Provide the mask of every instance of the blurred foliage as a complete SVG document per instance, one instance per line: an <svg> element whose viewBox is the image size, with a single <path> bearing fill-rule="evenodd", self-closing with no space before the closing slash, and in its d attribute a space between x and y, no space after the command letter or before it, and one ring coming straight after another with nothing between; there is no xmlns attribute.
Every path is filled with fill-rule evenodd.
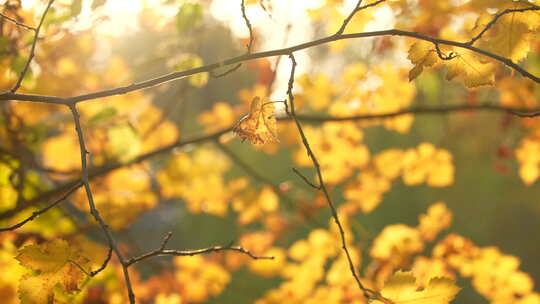
<svg viewBox="0 0 540 304"><path fill-rule="evenodd" d="M345 231L346 243L363 285L383 295L375 303L448 303L455 298L458 303L538 304L539 247L540 209L535 197L540 197L540 119L515 116L504 108L537 111L540 86L497 61L467 49L409 38L384 36L365 39L345 39L297 52L298 69L293 85L296 110L310 146L316 156ZM168 230L174 235L166 247L184 250L236 244L258 256L274 256L273 260L254 259L234 251L191 256L166 256L147 258L129 269L138 303L368 303L352 275L325 197L290 169L295 167L308 181L317 180L312 161L287 110L292 108L286 92L291 65L286 56L254 59L222 77L213 77L232 68L227 66L137 91L78 103L89 158L91 184L95 205L116 236L121 251L129 258L157 249ZM57 0L44 18L35 56L17 93L70 97L118 87L169 73L200 67L244 54L248 38L240 3L223 0L174 1ZM108 248L106 237L90 213L86 193L80 188L64 202L17 229L0 232L0 295L3 303L128 303L121 265L115 257L97 276L89 275L103 264ZM63 105L3 100L0 105L0 227L12 226L52 203L81 173L79 143L71 112ZM535 6L535 1L403 1L386 1L354 14L344 32L353 33L392 27L449 40L463 41L513 61L536 76L540 74L540 11L518 11ZM353 8L351 1L329 0L318 3L264 0L244 3L256 37L253 53L301 43L335 33ZM47 3L43 1L0 0L0 88L6 93L16 83L28 60L35 32L16 23L37 27ZM409 109L441 109L435 113L405 113L391 117L344 119L353 116L379 116ZM490 25L490 20L504 10L512 10ZM467 111L451 111L456 106L478 107Z"/></svg>

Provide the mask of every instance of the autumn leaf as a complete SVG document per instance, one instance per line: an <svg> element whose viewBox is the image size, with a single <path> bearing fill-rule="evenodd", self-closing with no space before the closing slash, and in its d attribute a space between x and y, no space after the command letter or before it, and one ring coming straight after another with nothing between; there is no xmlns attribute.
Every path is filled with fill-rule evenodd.
<svg viewBox="0 0 540 304"><path fill-rule="evenodd" d="M213 105L212 109L203 113L199 115L197 119L200 124L204 125L207 131L212 132L228 127L233 124L235 119L234 114L233 108L228 104L224 102L218 102Z"/></svg>
<svg viewBox="0 0 540 304"><path fill-rule="evenodd" d="M523 12L512 12L501 17L496 24L494 24L487 38L483 40L480 46L489 51L512 60L513 62L517 62L526 57L530 50L531 44L538 35L537 31L540 27L540 13L537 11L527 11ZM499 8L499 12L506 9L522 9L531 7L531 3L527 1L509 1L504 3ZM482 28L484 18L480 17L480 26L476 27ZM494 17L491 14L490 19Z"/></svg>
<svg viewBox="0 0 540 304"><path fill-rule="evenodd" d="M84 257L79 255L78 251L71 246L64 240L53 240L53 241L38 245L29 245L19 250L19 253L16 258L22 266L37 272L34 274L28 274L22 277L19 284L19 297L22 304L48 304L53 302L54 298L53 289L58 283L64 292L72 292L78 290L79 284L83 278L84 274L79 267L84 267L88 265L89 260Z"/></svg>
<svg viewBox="0 0 540 304"><path fill-rule="evenodd" d="M540 175L540 142L533 138L525 138L519 147L516 151L516 157L520 165L519 174L524 183L528 185L532 185L536 181Z"/></svg>
<svg viewBox="0 0 540 304"><path fill-rule="evenodd" d="M189 257L175 257L173 261L175 268L175 278L181 288L180 292L182 299L189 303L206 301L210 296L214 296L221 293L225 287L231 280L231 276L222 265L199 255Z"/></svg>
<svg viewBox="0 0 540 304"><path fill-rule="evenodd" d="M63 267L69 258L69 249L67 243L61 240L56 240L49 243L45 243L41 245L30 245L21 249L17 257L22 266L32 270L39 271L43 273L50 272L56 272Z"/></svg>
<svg viewBox="0 0 540 304"><path fill-rule="evenodd" d="M141 140L139 136L132 127L127 124L120 125L114 126L107 130L107 134L109 139L106 146L106 150L112 157L116 158L119 162L124 163L128 162L137 156L141 150Z"/></svg>
<svg viewBox="0 0 540 304"><path fill-rule="evenodd" d="M432 241L436 236L439 232L445 229L450 226L452 219L452 212L448 208L445 203L441 202L437 202L429 207L426 214L421 214L419 217L419 224L418 229L420 233L425 240Z"/></svg>
<svg viewBox="0 0 540 304"><path fill-rule="evenodd" d="M469 88L493 84L494 78L495 65L484 58L471 51L460 49L459 51L453 50L448 50L447 54L453 54L453 58L443 61L448 69L446 79L451 80L456 79L461 81ZM431 43L424 41L420 41L413 44L409 50L407 58L415 65L409 72L409 80L412 81L422 73L424 68L434 66L439 60L437 51Z"/></svg>
<svg viewBox="0 0 540 304"><path fill-rule="evenodd" d="M274 115L274 105L270 102L264 103L259 97L255 97L252 101L249 114L241 119L235 127L233 131L237 135L244 140L247 140L256 145L269 143L278 141L277 134L277 126L276 119Z"/></svg>
<svg viewBox="0 0 540 304"><path fill-rule="evenodd" d="M424 41L418 41L411 46L408 52L408 58L415 66L410 70L409 75L409 81L411 81L418 77L422 72L425 67L430 67L434 65L438 61L438 57L436 51L434 47L431 43Z"/></svg>
<svg viewBox="0 0 540 304"><path fill-rule="evenodd" d="M465 85L465 86L470 88L485 85L490 85L494 83L495 65L476 54L471 51L465 50L460 50L460 52L455 52L455 58L451 59L447 64L448 69L446 77L447 80L457 79L462 81Z"/></svg>
<svg viewBox="0 0 540 304"><path fill-rule="evenodd" d="M376 300L372 303L399 304L445 304L449 303L459 291L460 288L456 286L453 280L442 277L432 278L429 282L425 289L419 290L414 277L411 272L403 272L399 271L387 280L384 287L380 293L385 299L384 301Z"/></svg>

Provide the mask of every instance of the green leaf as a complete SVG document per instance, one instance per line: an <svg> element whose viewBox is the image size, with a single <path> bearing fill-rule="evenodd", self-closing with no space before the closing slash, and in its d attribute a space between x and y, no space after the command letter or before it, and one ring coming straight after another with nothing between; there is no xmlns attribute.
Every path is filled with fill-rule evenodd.
<svg viewBox="0 0 540 304"><path fill-rule="evenodd" d="M200 23L202 19L203 13L203 8L200 4L192 3L184 3L180 8L178 13L176 17L176 26L179 33L185 33L188 29L193 27Z"/></svg>
<svg viewBox="0 0 540 304"><path fill-rule="evenodd" d="M88 124L92 126L100 123L109 119L113 117L117 114L117 112L116 108L112 107L106 107L94 115L89 119Z"/></svg>

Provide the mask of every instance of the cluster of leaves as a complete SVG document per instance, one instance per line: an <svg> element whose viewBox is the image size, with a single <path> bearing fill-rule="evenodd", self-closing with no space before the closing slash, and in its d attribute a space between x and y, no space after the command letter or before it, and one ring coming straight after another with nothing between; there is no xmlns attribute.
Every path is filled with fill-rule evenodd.
<svg viewBox="0 0 540 304"><path fill-rule="evenodd" d="M468 94L467 107L481 109L480 92L500 98L490 107L516 114L539 107L540 10L533 1L357 1L355 8L340 0L327 0L304 12L313 28L320 28L328 38L310 46L327 44L324 56L311 53L312 59L331 64L337 76L323 69L305 70L296 76L293 53L308 46L278 50L271 55L290 55L292 71L262 53L254 53L250 41L247 54L210 67L205 64L197 36L211 22L209 5L193 1L159 1L157 7L178 12L172 17L148 7L140 13L140 30L161 39L156 48L135 63L113 54L115 37L105 38L98 29L101 22L107 26L106 0L38 2L30 9L17 0L6 0L0 10L0 88L2 92L0 119L0 225L0 265L0 293L3 303L124 303L131 301L166 304L199 303L222 295L240 278L255 276L270 281L251 299L260 304L281 303L450 303L460 290L454 280L469 278L475 291L492 303L540 304L531 275L520 270L520 260L494 247L477 246L472 240L453 232L439 236L453 221L452 203L435 202L419 218L416 226L390 222L369 239L362 231L362 221L378 208L395 186L442 188L453 186L457 170L451 150L425 140L407 146L373 149L368 140L373 131L405 138L414 128L419 96L428 92L424 85L444 71L447 80L456 82ZM125 232L146 213L171 206L184 218L205 215L215 220L228 219L236 234L218 236L225 243L234 238L241 247L221 246L195 251L166 250L170 234L159 249L132 259L140 250L126 238L115 239L111 231ZM191 94L228 77L209 78L219 66L255 59L246 68L257 76L256 82L236 87L232 99L194 106ZM537 119L521 120L514 151L522 182L532 186L540 176L540 124ZM258 32L246 16L256 11L272 21L283 1L241 1L234 10L246 24L257 48ZM137 68L145 70L150 66L179 73L121 88L138 77ZM390 15L397 30L369 32L384 14ZM141 266L160 254L176 256L146 271ZM364 45L369 55L359 55L355 33L375 38ZM172 117L177 104L192 117ZM85 14L91 13L93 27L84 28L81 24ZM280 74L290 77L287 93L279 82ZM310 182L309 168L315 168L317 184ZM82 100L62 99L54 96L84 96ZM178 86L167 81L190 76ZM35 95L46 97L43 103L31 102ZM192 239L206 227L190 231ZM502 149L505 158L512 158L513 152ZM439 101L439 112L450 111ZM171 102L165 102L167 94L175 95ZM138 90L157 85L161 86L147 91ZM87 92L102 92L93 98ZM407 36L389 39L386 35Z"/></svg>

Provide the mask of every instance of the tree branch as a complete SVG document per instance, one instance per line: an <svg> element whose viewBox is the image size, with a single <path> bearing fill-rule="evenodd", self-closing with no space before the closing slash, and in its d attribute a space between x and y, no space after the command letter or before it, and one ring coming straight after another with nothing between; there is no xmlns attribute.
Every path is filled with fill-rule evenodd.
<svg viewBox="0 0 540 304"><path fill-rule="evenodd" d="M191 256L211 253L223 251L234 251L245 254L254 259L274 259L274 256L258 256L247 250L241 247L237 246L227 245L229 246L214 246L202 249L192 250L169 250L165 248L172 235L172 232L168 232L164 238L161 245L158 249L154 250L137 257L129 259L126 263L128 267L143 260L156 256L170 255L175 256Z"/></svg>
<svg viewBox="0 0 540 304"><path fill-rule="evenodd" d="M483 30L470 40L465 43L471 45L473 44L479 39L497 22L499 18L507 14L512 13L530 11L536 10L540 10L540 6L536 6L531 3L531 7L516 9L506 9L501 12L496 14L492 20L485 26Z"/></svg>
<svg viewBox="0 0 540 304"><path fill-rule="evenodd" d="M247 54L249 54L251 53L254 40L253 30L252 27L251 23L248 18L246 14L245 7L245 0L242 0L241 3L241 8L242 16L249 31L249 36L250 36L248 45L246 46L247 48Z"/></svg>
<svg viewBox="0 0 540 304"><path fill-rule="evenodd" d="M106 257L104 261L100 267L94 271L92 271L89 273L91 277L95 276L96 275L105 269L109 262L112 256L113 248L111 247L109 247L107 256Z"/></svg>
<svg viewBox="0 0 540 304"><path fill-rule="evenodd" d="M355 7L351 12L344 20L341 26L338 30L334 35L338 36L342 34L351 20L357 12L358 12L362 2L362 0L358 0L358 1ZM386 0L382 0L384 1Z"/></svg>
<svg viewBox="0 0 540 304"><path fill-rule="evenodd" d="M54 1L55 0L50 0L47 5L43 13L40 21L36 29L35 30L35 35L32 44L29 56L23 69L16 83L10 91L11 93L15 93L17 91L21 84L29 68L31 62L34 57L35 53L35 50L37 43L41 27L42 27L45 18L50 8Z"/></svg>
<svg viewBox="0 0 540 304"><path fill-rule="evenodd" d="M289 54L292 64L288 86L287 93L289 100L290 112L287 111L290 116L294 121L296 125L306 151L314 166L318 177L319 183L318 189L323 192L332 214L334 220L338 227L341 239L342 247L348 262L350 271L354 278L358 286L367 300L376 299L379 297L377 292L367 288L362 284L356 271L350 252L348 248L344 229L326 186L324 180L319 163L312 149L299 121L296 116L293 91L295 71L297 64L293 53ZM310 182L308 184L313 186Z"/></svg>
<svg viewBox="0 0 540 304"><path fill-rule="evenodd" d="M110 229L108 225L99 213L95 205L89 181L89 170L87 164L87 154L88 154L80 121L80 117L75 103L69 106L72 113L78 138L81 157L82 178L81 178L86 192L91 214L99 224L104 232L109 244L109 246L116 254L122 266L130 304L135 304L135 297L129 276L128 267L124 258L118 247Z"/></svg>
<svg viewBox="0 0 540 304"><path fill-rule="evenodd" d="M82 186L82 182L78 182L75 186L71 187L64 195L51 204L40 210L33 212L31 216L20 222L11 226L3 228L0 228L0 232L8 231L17 229L36 218L40 215L46 212L57 205L65 201L69 195L70 195Z"/></svg>
<svg viewBox="0 0 540 304"><path fill-rule="evenodd" d="M386 36L394 36L409 37L430 42L441 45L447 45L469 50L493 59L503 64L537 83L540 83L540 77L534 75L514 62L510 59L473 46L466 42L461 42L431 37L419 33L395 29L359 33L335 35L304 43L291 47L242 55L204 66L177 72L170 73L162 76L126 86L76 96L68 98L55 96L38 95L28 94L17 94L12 92L8 92L0 94L0 100L14 100L40 102L58 104L71 104L117 95L125 94L134 91L149 88L171 81L204 72L209 72L221 67L256 59L283 55L287 55L293 52L321 45L340 40Z"/></svg>
<svg viewBox="0 0 540 304"><path fill-rule="evenodd" d="M11 22L12 22L18 26L22 27L26 29L31 30L35 32L36 30L36 28L32 27L20 22L17 20L6 15L2 13L0 13L0 17L1 17L10 21Z"/></svg>
<svg viewBox="0 0 540 304"><path fill-rule="evenodd" d="M246 14L245 7L245 0L241 0L241 9L242 17L244 20L249 32L249 41L247 45L246 46L247 50L247 54L251 53L254 40L254 38L252 26ZM219 78L227 75L235 71L243 64L239 63L237 64L231 68L221 73L215 73L214 70L210 70L210 75L215 78Z"/></svg>
<svg viewBox="0 0 540 304"><path fill-rule="evenodd" d="M415 107L404 109L394 112L378 114L355 115L349 116L328 116L306 115L298 114L297 118L302 121L313 123L319 123L337 121L352 121L369 120L390 118L410 114L416 114L420 115L429 114L443 114L455 112L474 111L485 111L502 112L523 118L532 118L540 116L540 108L533 109L519 108L513 108L488 104L483 104L481 105L451 105L440 107Z"/></svg>
<svg viewBox="0 0 540 304"><path fill-rule="evenodd" d="M262 183L270 186L273 190L281 199L285 201L290 208L295 207L294 201L282 192L278 185L277 186L274 182L263 175L260 174L235 154L229 148L222 144L217 140L215 140L216 146L223 152L239 167L254 178Z"/></svg>

